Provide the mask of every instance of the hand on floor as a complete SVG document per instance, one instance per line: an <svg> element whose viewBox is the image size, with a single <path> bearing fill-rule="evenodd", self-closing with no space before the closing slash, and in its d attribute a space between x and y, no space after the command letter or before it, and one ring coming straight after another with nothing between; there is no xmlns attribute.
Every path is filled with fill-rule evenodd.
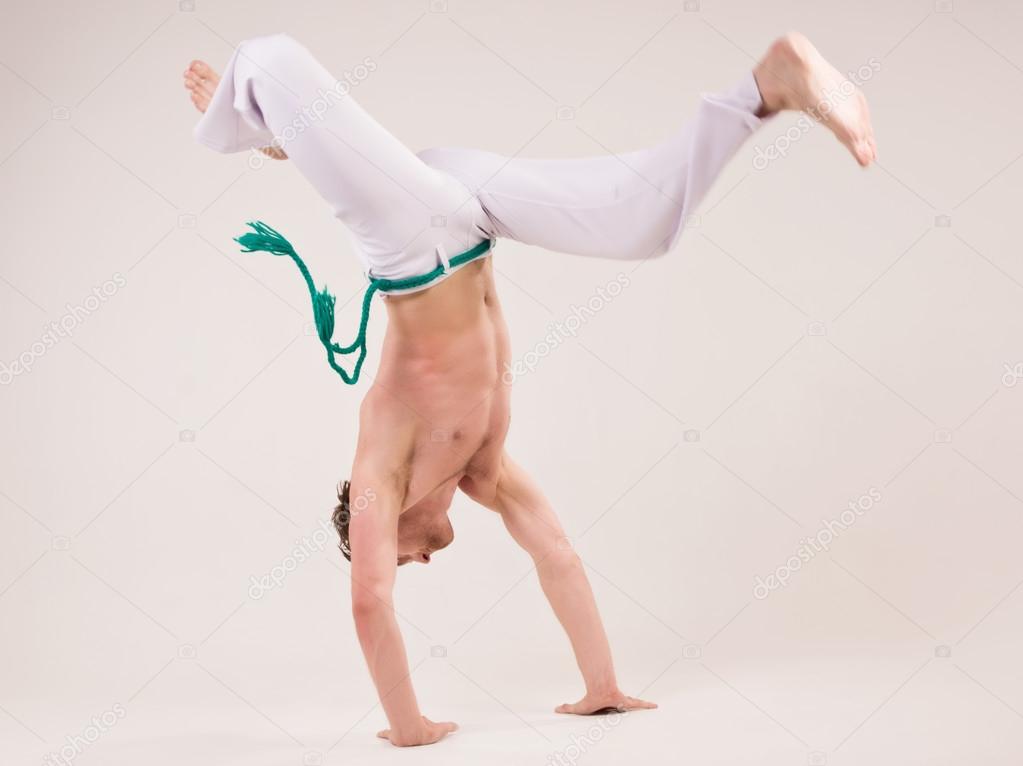
<svg viewBox="0 0 1023 766"><path fill-rule="evenodd" d="M556 707L555 712L565 714L590 715L614 712L623 712L642 709L657 709L657 703L642 700L625 695L619 691L607 694L595 695L588 694L576 704L566 703Z"/></svg>
<svg viewBox="0 0 1023 766"><path fill-rule="evenodd" d="M400 747L408 747L434 744L447 735L457 730L459 726L453 722L442 722L436 723L423 716L419 730L410 734L399 736L388 729L378 732L378 737L389 740L391 744Z"/></svg>

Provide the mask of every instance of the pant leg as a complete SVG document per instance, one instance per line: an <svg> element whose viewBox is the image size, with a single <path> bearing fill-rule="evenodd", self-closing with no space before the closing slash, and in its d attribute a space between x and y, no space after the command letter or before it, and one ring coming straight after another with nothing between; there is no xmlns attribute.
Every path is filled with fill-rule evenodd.
<svg viewBox="0 0 1023 766"><path fill-rule="evenodd" d="M429 165L455 176L476 193L498 235L560 252L618 259L640 259L663 254L674 245L691 215L730 158L763 121L755 115L761 106L760 94L751 72L728 93L703 96L695 118L670 139L654 147L621 155L562 160L511 159L487 152L453 148L432 149L419 154Z"/></svg>
<svg viewBox="0 0 1023 766"><path fill-rule="evenodd" d="M348 92L351 86L336 79L301 45L287 35L273 35L242 42L232 55L209 107L194 130L196 140L220 152L239 152L270 145L279 146L353 233L367 272L370 276L394 279L430 272L447 255L456 254L491 236L489 221L474 197L454 178L428 166L363 110Z"/></svg>

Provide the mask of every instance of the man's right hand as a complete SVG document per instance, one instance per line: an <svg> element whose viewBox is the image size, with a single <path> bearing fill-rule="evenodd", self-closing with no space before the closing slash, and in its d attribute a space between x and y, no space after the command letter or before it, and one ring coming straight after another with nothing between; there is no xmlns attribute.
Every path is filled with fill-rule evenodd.
<svg viewBox="0 0 1023 766"><path fill-rule="evenodd" d="M389 729L378 732L378 737L389 740L391 744L400 747L408 747L434 744L447 735L457 730L459 726L453 722L443 722L435 723L422 715L421 725L418 730L410 733L402 733L400 736Z"/></svg>

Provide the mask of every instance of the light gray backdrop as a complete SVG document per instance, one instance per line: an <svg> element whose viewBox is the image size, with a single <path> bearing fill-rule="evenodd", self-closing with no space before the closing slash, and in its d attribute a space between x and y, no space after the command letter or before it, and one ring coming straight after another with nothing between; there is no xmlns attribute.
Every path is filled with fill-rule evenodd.
<svg viewBox="0 0 1023 766"><path fill-rule="evenodd" d="M63 764L180 764L511 763L1012 764L1023 750L1023 561L1019 554L1023 522L1023 277L1018 236L1023 122L1023 9L1010 0L598 2L246 2L74 2L6 3L0 34L0 229L0 424L0 762L34 765L63 750ZM578 259L502 242L495 262L516 356L534 367L516 382L510 449L542 482L591 572L626 691L661 702L660 711L598 721L554 716L552 707L582 694L571 656L530 569L493 516L459 499L453 511L457 542L431 565L401 571L397 598L422 706L431 718L459 720L464 730L440 747L401 753L372 737L383 724L348 615L348 568L320 528L352 457L361 387L345 388L326 366L311 328L305 288L288 263L239 252L230 238L258 217L286 232L345 304L338 327L354 328L362 277L341 226L289 165L214 155L190 141L196 116L180 78L193 57L222 66L239 40L281 30L303 41L338 75L374 63L351 94L413 149L453 143L531 157L618 153L662 139L694 112L699 92L730 86L780 32L803 30L845 72L865 67L881 162L863 173L822 128L804 129L793 115L773 122L734 160L674 253L642 266ZM630 285L554 350L539 346L547 332L623 272ZM372 379L386 319L375 307L367 379Z"/></svg>

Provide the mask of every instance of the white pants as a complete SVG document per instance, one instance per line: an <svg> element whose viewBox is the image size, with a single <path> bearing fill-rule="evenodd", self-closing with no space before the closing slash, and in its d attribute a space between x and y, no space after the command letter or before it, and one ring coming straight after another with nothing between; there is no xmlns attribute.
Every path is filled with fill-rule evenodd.
<svg viewBox="0 0 1023 766"><path fill-rule="evenodd" d="M415 155L369 115L348 94L351 85L338 81L301 45L284 34L244 41L233 54L209 107L194 131L198 141L220 152L238 152L271 145L280 147L353 233L367 275L394 280L426 273L486 238L502 237L567 253L619 259L641 259L665 253L674 245L686 221L729 159L762 121L755 115L762 103L751 72L728 93L703 96L695 118L668 140L654 147L621 155L565 160L510 159L488 152L455 148L430 149Z"/></svg>

